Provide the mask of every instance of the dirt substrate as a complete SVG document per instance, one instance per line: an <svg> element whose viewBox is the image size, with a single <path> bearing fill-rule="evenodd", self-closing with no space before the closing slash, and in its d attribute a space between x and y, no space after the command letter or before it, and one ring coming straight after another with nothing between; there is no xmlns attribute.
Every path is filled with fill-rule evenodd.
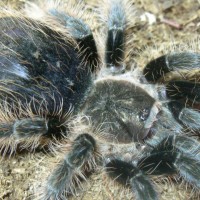
<svg viewBox="0 0 200 200"><path fill-rule="evenodd" d="M172 41L176 43L184 43L189 40L193 40L198 37L200 30L200 3L196 0L149 0L134 0L138 14L138 18L135 23L130 32L133 36L131 41L132 43L132 50L129 56L132 61L130 62L141 62L137 65L143 66L149 58L142 59L143 51L145 56L146 47L155 46L160 47L164 45L167 45ZM35 188L39 187L43 178L48 171L47 165L53 161L52 157L40 152L32 154L26 153L18 154L14 157L2 159L0 163L0 200L32 200ZM118 200L122 199L125 200L134 199L129 190L116 185L112 180L108 179L104 173L100 172L90 176L83 190L77 196L71 199L92 200ZM178 199L182 200L195 199L200 199L200 196L196 196L191 190L189 186L187 191L185 184L179 182L176 184L171 180L157 186L161 199L169 199L173 200ZM1 3L5 5L9 3L18 9L22 8L24 4L24 1L11 0L3 0ZM151 53L153 58L155 49ZM87 3L91 4L91 1L88 0ZM197 48L198 49L198 44L195 44Z"/></svg>

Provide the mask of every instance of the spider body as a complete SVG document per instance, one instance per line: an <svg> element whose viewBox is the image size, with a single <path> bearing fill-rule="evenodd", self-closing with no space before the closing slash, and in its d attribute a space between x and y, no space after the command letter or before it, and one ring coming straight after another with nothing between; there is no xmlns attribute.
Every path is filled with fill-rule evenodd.
<svg viewBox="0 0 200 200"><path fill-rule="evenodd" d="M124 10L131 5L119 0L111 2L108 12L107 34L103 56L98 54L97 47L93 34L88 25L78 16L60 11L56 6L45 11L41 20L29 17L13 16L2 17L0 21L2 28L0 36L2 53L0 57L1 71L1 93L0 150L4 157L7 153L13 154L17 149L28 149L33 150L44 147L56 152L62 159L48 177L38 198L45 200L67 199L70 194L76 195L76 188L85 178L85 173L92 172L99 166L106 171L109 176L124 185L130 187L136 199L158 199L158 194L151 179L152 176L174 176L178 174L193 187L200 189L200 160L199 156L200 144L196 139L185 136L193 131L199 132L200 113L189 105L185 107L185 97L192 101L196 96L198 104L199 93L199 85L191 82L183 81L172 81L164 85L157 84L162 76L170 71L199 68L200 58L199 54L186 52L165 55L148 63L143 71L139 69L126 70L124 49L125 51L126 37L125 31L127 23ZM99 61L103 57L105 61ZM52 143L56 143L55 147Z"/></svg>

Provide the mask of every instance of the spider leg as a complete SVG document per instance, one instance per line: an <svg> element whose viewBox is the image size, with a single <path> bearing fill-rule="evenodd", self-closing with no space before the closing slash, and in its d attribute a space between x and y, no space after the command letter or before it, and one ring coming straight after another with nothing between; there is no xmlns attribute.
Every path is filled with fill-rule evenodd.
<svg viewBox="0 0 200 200"><path fill-rule="evenodd" d="M24 119L16 120L12 122L8 122L0 123L0 153L4 156L8 154L11 155L15 153L18 148L20 144L22 144L20 150L26 148L32 151L39 146L44 147L49 143L47 142L49 142L47 138L46 139L42 138L42 135L44 135L48 132L48 128L47 123L43 118L36 117L34 118L28 118Z"/></svg>
<svg viewBox="0 0 200 200"><path fill-rule="evenodd" d="M113 160L112 160L106 164L106 168L108 175L124 185L128 185L131 187L136 199L139 200L157 200L158 198L158 196L155 190L153 185L147 176L137 167L132 164L116 159L115 159Z"/></svg>
<svg viewBox="0 0 200 200"><path fill-rule="evenodd" d="M200 54L196 53L186 52L183 52L179 53L175 53L164 55L158 58L153 60L147 64L143 72L147 80L147 81L155 83L156 82L164 75L169 72L173 71L184 70L190 70L197 69L199 68L200 58Z"/></svg>
<svg viewBox="0 0 200 200"><path fill-rule="evenodd" d="M17 150L20 151L24 149L29 149L27 150L33 151L37 148L45 149L47 148L48 149L54 140L54 138L56 134L60 134L66 132L67 128L65 124L61 124L56 117L49 117L49 119L45 119L44 117L35 116L30 118L26 117L26 118L17 119L17 118L12 121L1 121L0 124L0 153L4 156L8 154L10 155L14 154Z"/></svg>
<svg viewBox="0 0 200 200"><path fill-rule="evenodd" d="M60 22L67 30L71 35L73 39L77 42L80 49L80 57L89 64L90 68L92 72L95 70L99 63L99 58L96 45L92 32L90 28L82 19L78 18L76 18L64 12L60 11L56 9L52 9L48 12L56 18L56 21Z"/></svg>
<svg viewBox="0 0 200 200"><path fill-rule="evenodd" d="M85 169L89 170L93 169L93 168L95 164L95 160L94 156L96 147L96 143L94 139L91 135L87 134L80 134L74 141L72 145L71 151L66 155L65 155L63 159L52 173L48 179L46 184L45 189L44 195L42 199L48 200L51 199L62 199L66 199L66 196L70 194L75 194L75 186L80 184L80 179L85 179L84 174L83 174Z"/></svg>
<svg viewBox="0 0 200 200"><path fill-rule="evenodd" d="M185 81L169 81L166 85L166 96L173 101L168 103L168 109L172 112L175 119L181 124L188 127L192 130L199 130L200 126L197 119L200 119L200 114L198 111L191 108L190 109L191 105L198 108L198 104L200 101L199 92L200 94L200 84L184 80ZM147 80L154 83L158 81L163 76L167 73L173 71L198 69L200 61L200 54L196 53L186 52L179 53L175 53L164 55L152 61L147 64L144 70L144 74ZM185 101L187 98L187 105L189 105L189 109L185 107Z"/></svg>
<svg viewBox="0 0 200 200"><path fill-rule="evenodd" d="M192 130L196 131L200 130L200 126L199 122L200 116L200 112L197 110L193 110L195 109L185 107L185 104L181 103L177 101L172 101L168 103L168 107L172 113L175 119L180 123L184 125Z"/></svg>
<svg viewBox="0 0 200 200"><path fill-rule="evenodd" d="M196 83L188 81L169 81L166 86L167 90L167 95L170 99L177 100L182 99L186 99L186 98L192 101L194 101L198 103L200 102L200 83Z"/></svg>
<svg viewBox="0 0 200 200"><path fill-rule="evenodd" d="M118 73L125 69L122 63L124 58L124 50L125 36L126 14L122 4L120 1L115 1L110 5L110 9L108 15L108 19L107 23L108 29L106 44L106 48L105 61L108 68L110 68L113 73Z"/></svg>
<svg viewBox="0 0 200 200"><path fill-rule="evenodd" d="M175 136L170 135L161 141L154 147L152 151L148 152L143 158L138 161L138 166L144 173L152 175L164 175L162 174L171 175L177 173L182 177L188 182L195 186L195 187L200 188L200 159L199 155L200 149L200 144L196 141L192 139L182 136Z"/></svg>

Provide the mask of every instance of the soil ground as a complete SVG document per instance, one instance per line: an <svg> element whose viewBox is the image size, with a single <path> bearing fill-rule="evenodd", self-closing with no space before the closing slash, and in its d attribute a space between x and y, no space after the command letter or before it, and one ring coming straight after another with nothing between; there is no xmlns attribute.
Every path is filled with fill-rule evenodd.
<svg viewBox="0 0 200 200"><path fill-rule="evenodd" d="M151 14L149 19L143 20L139 17L135 25L132 29L134 36L132 40L134 52L140 51L141 53L147 47L155 45L159 47L160 46L168 44L172 41L183 43L186 41L196 39L200 32L200 3L196 0L135 0L135 7L137 8L139 16ZM41 152L39 152L32 154L28 153L18 154L14 157L2 159L0 163L0 200L32 200L35 187L39 185L48 163L52 162L52 158ZM125 199L123 200L134 199L129 191L117 186L115 187L113 182L108 180L104 174L96 173L90 177L88 182L82 191L77 197L73 197L72 199L91 200L106 200ZM171 183L164 183L158 189L160 193L161 199L169 199L173 200L178 199L182 200L195 199L200 199L200 196L193 195L191 198L190 195L182 184L178 184L175 186ZM14 8L19 9L24 6L24 1L10 0L1 0L3 4L12 4ZM150 21L156 19L151 25ZM135 55L135 60L137 60L137 55ZM143 65L145 63L139 63L139 65ZM90 4L89 0L85 2ZM140 57L138 60L142 60Z"/></svg>

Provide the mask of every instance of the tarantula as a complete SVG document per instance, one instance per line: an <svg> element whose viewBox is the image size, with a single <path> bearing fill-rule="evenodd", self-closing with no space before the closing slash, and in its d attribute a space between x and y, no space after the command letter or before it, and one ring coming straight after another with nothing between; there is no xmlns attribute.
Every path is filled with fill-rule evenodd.
<svg viewBox="0 0 200 200"><path fill-rule="evenodd" d="M54 151L62 158L47 180L39 198L47 200L54 199L67 199L70 194L75 194L80 182L84 180L87 174L95 171L97 166L101 166L109 176L125 186L130 187L136 199L142 200L158 199L158 194L151 178L162 175L172 177L178 174L193 187L200 189L200 143L192 135L199 135L200 123L200 114L197 109L200 100L199 93L200 84L184 80L180 81L170 81L166 84L161 83L160 79L170 71L191 70L199 68L200 54L192 52L171 53L160 57L148 63L143 70L137 67L130 70L126 69L124 54L126 37L127 11L129 3L119 0L110 2L107 16L105 49L102 57L99 52L94 38L94 34L88 25L79 16L63 11L56 6L49 8L44 11L35 6L43 17L39 19L12 14L5 11L4 16L0 20L1 27L0 34L1 44L0 67L1 65L0 86L1 93L0 108L0 151L3 157L24 149L34 150L43 149ZM193 100L197 107L192 106Z"/></svg>

